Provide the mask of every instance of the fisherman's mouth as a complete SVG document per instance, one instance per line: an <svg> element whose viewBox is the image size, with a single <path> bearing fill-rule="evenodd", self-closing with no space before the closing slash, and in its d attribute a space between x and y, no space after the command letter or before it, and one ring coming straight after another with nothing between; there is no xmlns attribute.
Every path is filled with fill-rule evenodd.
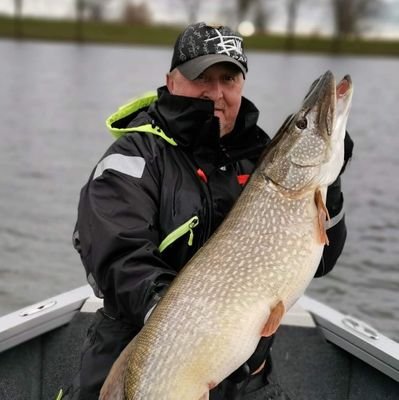
<svg viewBox="0 0 399 400"><path fill-rule="evenodd" d="M215 109L214 112L214 116L219 118L223 117L224 113L224 110L219 109Z"/></svg>

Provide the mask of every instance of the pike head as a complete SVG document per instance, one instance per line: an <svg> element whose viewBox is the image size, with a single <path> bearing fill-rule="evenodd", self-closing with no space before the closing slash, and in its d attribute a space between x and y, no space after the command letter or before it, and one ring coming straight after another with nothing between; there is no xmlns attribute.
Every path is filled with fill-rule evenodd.
<svg viewBox="0 0 399 400"><path fill-rule="evenodd" d="M266 150L260 166L261 173L284 191L298 193L330 185L338 176L344 161L344 139L351 101L353 88L350 76L345 76L336 87L334 75L328 71L313 83L304 99L300 110L287 119L279 130Z"/></svg>

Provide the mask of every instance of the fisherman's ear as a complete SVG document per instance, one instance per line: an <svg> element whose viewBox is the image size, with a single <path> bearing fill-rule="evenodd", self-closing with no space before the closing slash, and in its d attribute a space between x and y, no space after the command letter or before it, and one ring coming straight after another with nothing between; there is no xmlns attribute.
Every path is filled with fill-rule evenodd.
<svg viewBox="0 0 399 400"><path fill-rule="evenodd" d="M351 159L354 145L354 143L347 130L346 133L344 141L344 163L339 174L340 176L344 172L348 163Z"/></svg>
<svg viewBox="0 0 399 400"><path fill-rule="evenodd" d="M169 93L173 94L174 84L174 79L172 74L171 73L167 73L166 76L166 85L168 89Z"/></svg>

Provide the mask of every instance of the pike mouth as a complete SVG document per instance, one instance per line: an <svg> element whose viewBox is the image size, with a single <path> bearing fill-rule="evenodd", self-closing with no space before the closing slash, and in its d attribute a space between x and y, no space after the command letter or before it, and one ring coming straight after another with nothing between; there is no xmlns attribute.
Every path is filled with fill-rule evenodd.
<svg viewBox="0 0 399 400"><path fill-rule="evenodd" d="M346 96L351 89L352 85L352 81L350 75L346 75L338 84L336 88L336 94L337 100Z"/></svg>

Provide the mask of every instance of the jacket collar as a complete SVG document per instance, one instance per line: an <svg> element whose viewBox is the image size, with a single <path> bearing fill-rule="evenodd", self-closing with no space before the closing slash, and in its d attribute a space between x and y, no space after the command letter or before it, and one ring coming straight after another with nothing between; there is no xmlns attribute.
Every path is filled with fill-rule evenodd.
<svg viewBox="0 0 399 400"><path fill-rule="evenodd" d="M124 105L109 117L106 122L107 126L115 138L119 138L127 133L135 131L144 126L150 126L154 133L158 132L157 127L161 128L164 139L192 153L200 166L209 171L215 168L244 159L257 160L270 139L264 131L256 125L259 113L257 109L250 101L243 97L234 130L230 133L220 138L219 120L214 116L213 102L201 99L172 95L165 86L158 89L158 94L151 92Z"/></svg>
<svg viewBox="0 0 399 400"><path fill-rule="evenodd" d="M243 97L234 130L220 139L219 119L213 116L214 110L213 102L208 100L172 95L165 86L158 89L158 100L149 107L148 112L155 122L168 136L173 138L179 145L189 149L198 157L202 159L208 159L212 164L216 163L221 165L244 158L258 157L260 153L264 148L269 139L265 132L257 126L259 112L252 102Z"/></svg>
<svg viewBox="0 0 399 400"><path fill-rule="evenodd" d="M158 91L158 101L151 106L148 111L155 121L167 135L171 137L181 146L191 148L196 148L199 146L204 146L215 147L219 142L219 124L218 119L213 116L213 102L206 100L170 94L166 87L161 87Z"/></svg>

